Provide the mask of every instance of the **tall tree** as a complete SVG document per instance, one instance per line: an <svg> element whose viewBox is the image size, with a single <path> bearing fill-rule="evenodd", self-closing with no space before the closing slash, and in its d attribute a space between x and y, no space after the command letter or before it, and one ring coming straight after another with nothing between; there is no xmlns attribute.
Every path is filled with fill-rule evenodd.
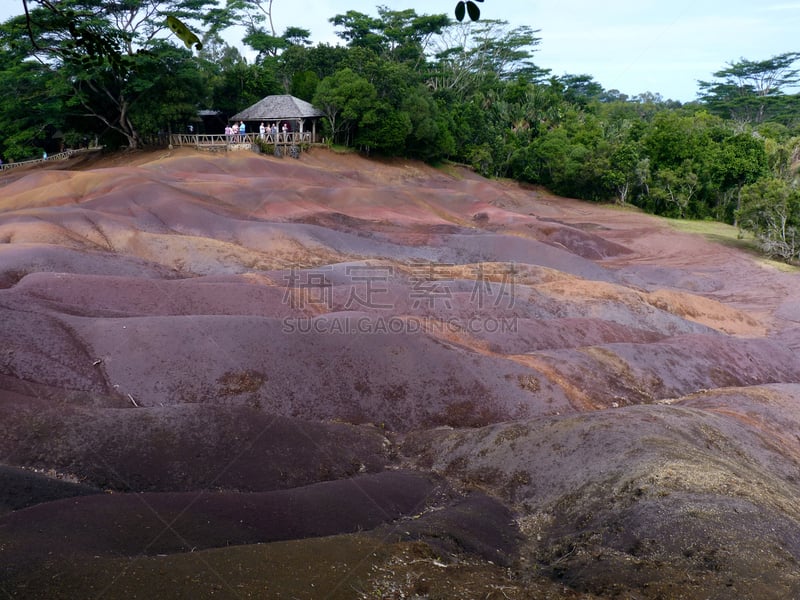
<svg viewBox="0 0 800 600"><path fill-rule="evenodd" d="M796 86L800 79L799 70L793 66L800 58L800 52L787 52L765 60L755 61L741 59L714 73L715 81L699 81L700 99L708 105L713 111L742 123L761 123L772 117L785 108L785 99L787 90Z"/></svg>
<svg viewBox="0 0 800 600"><path fill-rule="evenodd" d="M81 115L100 121L109 130L124 136L130 148L136 148L142 144L140 132L134 118L135 104L147 96L151 99L161 94L173 94L183 79L172 77L166 61L158 68L152 68L155 60L173 61L174 57L161 41L167 32L166 16L171 15L189 23L201 21L204 9L216 5L215 0L128 0L110 3L99 0L65 0L59 3L48 0L23 0L26 15L18 18L27 30L27 56L56 68L73 89L69 103ZM186 95L196 94L196 90L187 88ZM183 49L185 59L189 58L191 52Z"/></svg>
<svg viewBox="0 0 800 600"><path fill-rule="evenodd" d="M566 74L558 77L559 82L564 86L563 92L565 100L578 104L582 106L587 106L590 102L600 100L603 96L604 91L602 85L595 81L591 75L585 74Z"/></svg>
<svg viewBox="0 0 800 600"><path fill-rule="evenodd" d="M21 160L40 154L46 143L47 134L65 126L64 94L58 92L64 84L60 75L48 65L33 61L20 60L17 54L4 49L0 51L0 89L4 90L0 97L0 131L4 132L0 138L0 156L5 160Z"/></svg>
<svg viewBox="0 0 800 600"><path fill-rule="evenodd" d="M768 254L788 261L800 256L800 190L790 182L783 179L770 178L760 180L743 188L741 206L737 212L738 224L744 229L753 232L762 248Z"/></svg>
<svg viewBox="0 0 800 600"><path fill-rule="evenodd" d="M484 70L490 70L503 80L511 80L521 76L531 81L540 81L549 71L537 67L532 61L533 52L542 40L537 35L538 31L528 26L510 27L508 22L500 20L488 20L472 25L473 29L472 35L475 45L473 51L477 64Z"/></svg>
<svg viewBox="0 0 800 600"><path fill-rule="evenodd" d="M478 23L453 24L432 40L431 47L432 58L427 67L427 84L433 90L453 95L458 100L463 100L483 86L493 86L497 80L511 81L521 77L528 81L540 81L547 75L548 71L537 67L532 61L533 52L540 41L535 31L527 27L510 29L506 21L486 21Z"/></svg>
<svg viewBox="0 0 800 600"><path fill-rule="evenodd" d="M217 7L209 9L207 21L211 26L212 31L217 31L235 25L243 25L248 32L262 32L275 38L278 36L274 23L272 13L273 0L226 0L224 7Z"/></svg>
<svg viewBox="0 0 800 600"><path fill-rule="evenodd" d="M390 10L382 5L378 10L378 18L352 10L329 19L331 23L342 29L336 34L347 42L351 48L363 48L371 50L385 59L412 64L417 67L423 63L432 37L442 32L451 23L447 15L419 15L412 9L397 11Z"/></svg>
<svg viewBox="0 0 800 600"><path fill-rule="evenodd" d="M313 100L314 105L318 106L326 115L329 121L332 138L341 141L349 145L357 133L358 127L368 110L374 109L377 98L377 92L372 84L349 68L345 68L322 80L319 85Z"/></svg>
<svg viewBox="0 0 800 600"><path fill-rule="evenodd" d="M751 184L768 174L768 161L764 140L749 133L734 133L725 130L721 135L715 135L715 141L705 153L705 164L704 177L707 189L717 197L708 197L709 204L716 202L714 218L728 222L734 222L741 203L741 189L747 184Z"/></svg>

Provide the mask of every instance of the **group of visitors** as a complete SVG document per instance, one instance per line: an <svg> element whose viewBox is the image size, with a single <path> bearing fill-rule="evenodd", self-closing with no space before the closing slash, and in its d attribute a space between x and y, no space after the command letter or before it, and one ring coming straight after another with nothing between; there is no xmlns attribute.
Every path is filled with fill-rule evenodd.
<svg viewBox="0 0 800 600"><path fill-rule="evenodd" d="M290 131L290 127L285 121L279 130L277 122L267 125L262 121L259 126L259 140L265 141L270 134L273 142L281 139L286 140L286 136ZM247 130L244 121L225 126L225 135L228 143L233 143L246 142L246 136ZM278 134L282 134L282 139Z"/></svg>
<svg viewBox="0 0 800 600"><path fill-rule="evenodd" d="M230 125L226 125L225 132L226 139L228 143L239 143L240 140L245 142L246 128L244 121Z"/></svg>
<svg viewBox="0 0 800 600"><path fill-rule="evenodd" d="M273 123L270 125L266 125L262 122L259 127L259 136L261 140L265 139L266 135L270 134L273 136L273 140L277 139L277 135L279 131L277 123ZM289 131L289 127L287 123L284 123L280 131L285 136Z"/></svg>

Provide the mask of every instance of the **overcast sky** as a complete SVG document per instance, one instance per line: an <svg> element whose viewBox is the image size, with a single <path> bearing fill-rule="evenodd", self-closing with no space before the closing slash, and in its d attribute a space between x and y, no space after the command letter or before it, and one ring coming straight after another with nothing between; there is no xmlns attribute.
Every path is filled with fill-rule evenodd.
<svg viewBox="0 0 800 600"><path fill-rule="evenodd" d="M762 60L787 52L800 51L800 1L759 0L518 0L486 0L480 4L483 18L507 20L512 26L526 25L539 30L540 43L533 59L538 66L551 69L553 74L589 74L606 89L615 89L630 96L647 91L681 101L690 101L696 97L698 79L710 80L712 73L739 59ZM279 34L289 26L300 26L311 31L313 42L339 42L328 19L350 9L377 16L376 5L386 6L393 10L412 8L419 14L452 14L457 0L377 0L273 0L273 21ZM22 13L22 0L0 0L0 19ZM235 34L227 34L229 43L236 43Z"/></svg>

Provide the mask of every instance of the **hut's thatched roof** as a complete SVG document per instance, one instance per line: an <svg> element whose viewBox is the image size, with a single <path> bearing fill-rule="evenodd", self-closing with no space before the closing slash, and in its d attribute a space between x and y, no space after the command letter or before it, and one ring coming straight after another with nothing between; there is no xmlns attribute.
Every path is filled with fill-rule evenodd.
<svg viewBox="0 0 800 600"><path fill-rule="evenodd" d="M324 116L323 112L307 102L290 95L272 95L264 98L255 104L231 117L234 120L249 121L272 120L291 120L311 118Z"/></svg>

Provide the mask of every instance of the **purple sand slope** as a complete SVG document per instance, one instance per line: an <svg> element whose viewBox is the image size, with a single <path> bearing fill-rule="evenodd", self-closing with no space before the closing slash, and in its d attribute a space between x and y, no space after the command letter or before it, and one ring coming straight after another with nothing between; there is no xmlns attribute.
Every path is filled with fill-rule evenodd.
<svg viewBox="0 0 800 600"><path fill-rule="evenodd" d="M244 153L212 154L187 150L107 156L69 170L49 168L0 174L0 498L0 596L12 598L141 597L318 597L323 586L332 598L400 597L579 598L790 598L800 596L800 360L800 273L765 261L746 250L688 234L639 212L583 203L501 181L488 181L458 166L438 169L410 161L372 160L315 148L296 161Z"/></svg>

